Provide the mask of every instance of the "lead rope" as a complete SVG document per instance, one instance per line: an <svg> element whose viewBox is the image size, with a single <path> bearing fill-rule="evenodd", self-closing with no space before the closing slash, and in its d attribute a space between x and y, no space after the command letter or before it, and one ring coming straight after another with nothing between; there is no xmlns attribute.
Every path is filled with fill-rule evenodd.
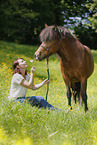
<svg viewBox="0 0 97 145"><path fill-rule="evenodd" d="M49 63L48 65L49 59L49 55L47 58L47 69L48 81L49 79ZM46 97L46 102L47 100L49 88L49 81L47 84L47 88Z"/></svg>
<svg viewBox="0 0 97 145"><path fill-rule="evenodd" d="M45 48L44 49L48 51L47 62L47 70L48 80L49 80L49 68L48 64L49 58L49 47L47 48L41 45L41 47ZM49 88L49 82L47 84L47 87L46 98L46 102L47 100ZM52 47L50 48L52 48L60 42L59 40L58 43L57 43Z"/></svg>

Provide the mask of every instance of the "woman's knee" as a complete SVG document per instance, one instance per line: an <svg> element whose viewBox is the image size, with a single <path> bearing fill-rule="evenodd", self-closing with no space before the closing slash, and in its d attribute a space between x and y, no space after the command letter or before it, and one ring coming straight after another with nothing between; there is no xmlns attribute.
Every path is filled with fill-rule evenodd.
<svg viewBox="0 0 97 145"><path fill-rule="evenodd" d="M39 102L40 101L45 99L41 96L36 96L36 98Z"/></svg>
<svg viewBox="0 0 97 145"><path fill-rule="evenodd" d="M45 99L41 96L33 96L28 98L29 102L36 102L40 103L42 99L43 100Z"/></svg>

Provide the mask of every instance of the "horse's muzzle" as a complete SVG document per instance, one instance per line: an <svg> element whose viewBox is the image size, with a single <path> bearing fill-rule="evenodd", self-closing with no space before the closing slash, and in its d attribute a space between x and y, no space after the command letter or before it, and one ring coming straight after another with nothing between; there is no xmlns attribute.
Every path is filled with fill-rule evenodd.
<svg viewBox="0 0 97 145"><path fill-rule="evenodd" d="M36 54L35 55L35 59L41 61L40 57L40 53Z"/></svg>

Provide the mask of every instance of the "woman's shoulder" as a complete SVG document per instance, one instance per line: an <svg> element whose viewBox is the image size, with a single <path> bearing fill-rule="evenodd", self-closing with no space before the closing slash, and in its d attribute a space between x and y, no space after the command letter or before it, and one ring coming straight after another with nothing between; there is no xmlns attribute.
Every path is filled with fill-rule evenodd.
<svg viewBox="0 0 97 145"><path fill-rule="evenodd" d="M20 84L21 82L24 78L21 74L16 73L13 75L12 82L16 82L16 83Z"/></svg>
<svg viewBox="0 0 97 145"><path fill-rule="evenodd" d="M15 73L13 76L14 79L18 78L21 79L19 78L24 78L21 74Z"/></svg>
<svg viewBox="0 0 97 145"><path fill-rule="evenodd" d="M17 73L16 72L13 76L13 77L22 76L21 74Z"/></svg>

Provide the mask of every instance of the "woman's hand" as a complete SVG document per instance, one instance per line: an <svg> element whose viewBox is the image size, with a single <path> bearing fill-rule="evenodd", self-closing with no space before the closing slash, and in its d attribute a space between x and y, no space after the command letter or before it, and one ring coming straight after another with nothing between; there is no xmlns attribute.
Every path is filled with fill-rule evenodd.
<svg viewBox="0 0 97 145"><path fill-rule="evenodd" d="M31 73L35 73L36 70L34 66L31 68Z"/></svg>
<svg viewBox="0 0 97 145"><path fill-rule="evenodd" d="M48 80L48 78L44 80L43 83L43 84L47 84L50 80Z"/></svg>

